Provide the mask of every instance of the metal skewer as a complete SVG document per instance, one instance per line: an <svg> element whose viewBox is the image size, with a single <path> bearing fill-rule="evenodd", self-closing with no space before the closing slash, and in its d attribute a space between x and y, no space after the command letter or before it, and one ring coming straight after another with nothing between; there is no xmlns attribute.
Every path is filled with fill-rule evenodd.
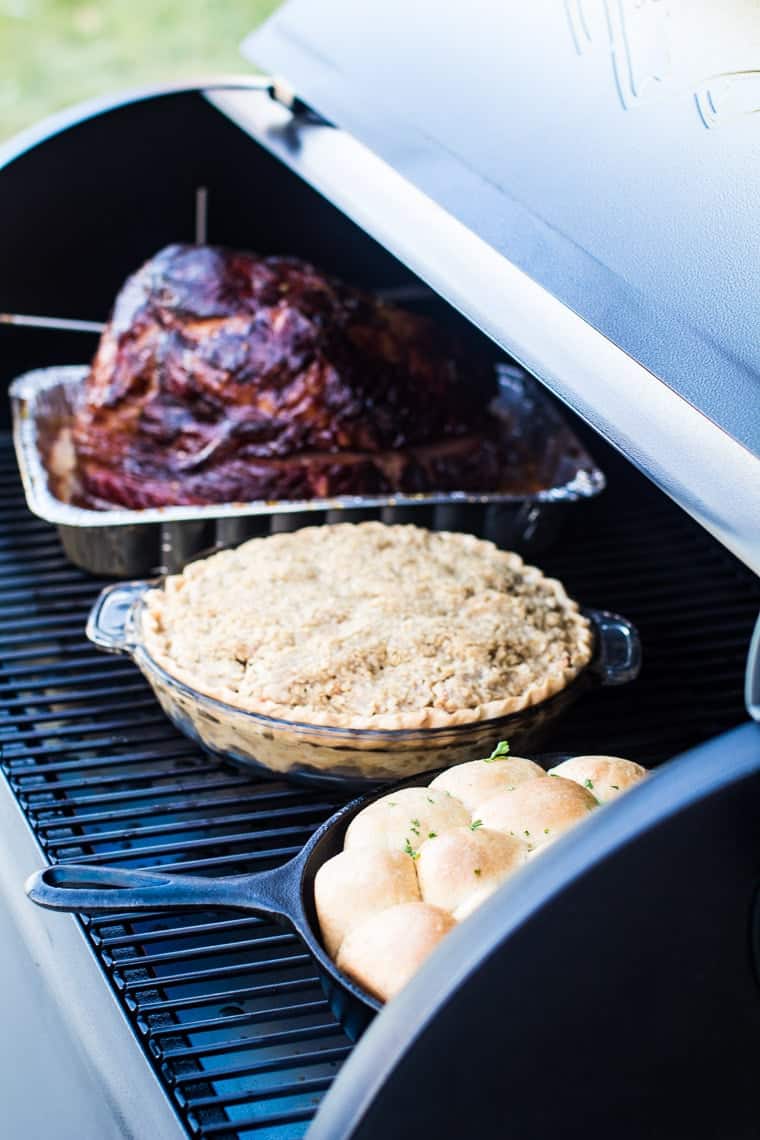
<svg viewBox="0 0 760 1140"><path fill-rule="evenodd" d="M100 322L33 315L25 315L9 313L0 313L0 324L50 329L54 330L93 333L102 333L105 328L105 322Z"/></svg>
<svg viewBox="0 0 760 1140"><path fill-rule="evenodd" d="M6 313L0 312L0 324L63 331L101 334L107 325L102 322L24 314ZM410 302L428 299L433 294L429 288L421 284L410 284L376 290L377 296L384 300L394 302ZM206 186L197 186L195 192L195 212L194 239L196 244L204 244L207 240L208 218L208 190Z"/></svg>
<svg viewBox="0 0 760 1140"><path fill-rule="evenodd" d="M434 291L426 285L419 283L373 289L374 295L386 302L397 303L427 301L435 296Z"/></svg>
<svg viewBox="0 0 760 1140"><path fill-rule="evenodd" d="M195 232L194 239L196 245L205 245L207 241L208 193L207 187L203 186L196 187L195 198Z"/></svg>
<svg viewBox="0 0 760 1140"><path fill-rule="evenodd" d="M0 312L0 324L73 332L94 333L101 334L106 326L105 322L99 322L75 319ZM206 186L198 186L195 193L195 244L204 244L207 238L208 191Z"/></svg>

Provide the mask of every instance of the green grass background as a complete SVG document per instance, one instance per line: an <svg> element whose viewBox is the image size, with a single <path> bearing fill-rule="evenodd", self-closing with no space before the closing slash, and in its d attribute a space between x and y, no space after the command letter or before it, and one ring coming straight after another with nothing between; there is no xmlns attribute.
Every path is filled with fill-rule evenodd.
<svg viewBox="0 0 760 1140"><path fill-rule="evenodd" d="M244 36L278 7L278 0L0 0L0 139L9 136L50 113L85 98L152 81L194 78L224 72L244 73L253 70L239 55L239 45Z"/></svg>

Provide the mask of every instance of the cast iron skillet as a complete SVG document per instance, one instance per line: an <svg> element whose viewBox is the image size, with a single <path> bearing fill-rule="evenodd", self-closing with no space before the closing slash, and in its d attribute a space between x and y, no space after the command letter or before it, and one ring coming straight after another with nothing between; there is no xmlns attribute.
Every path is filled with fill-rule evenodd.
<svg viewBox="0 0 760 1140"><path fill-rule="evenodd" d="M400 783L356 799L337 811L318 829L299 854L279 868L238 876L204 877L120 868L70 864L50 866L34 873L25 884L26 893L33 902L48 909L73 912L102 913L173 908L227 908L258 913L289 924L303 940L316 961L329 1006L351 1039L357 1039L383 1004L339 970L322 945L314 900L314 879L321 865L341 851L346 830L353 817L371 802L402 787L426 786L438 771L416 775ZM566 759L568 754L552 753L533 757L545 769Z"/></svg>

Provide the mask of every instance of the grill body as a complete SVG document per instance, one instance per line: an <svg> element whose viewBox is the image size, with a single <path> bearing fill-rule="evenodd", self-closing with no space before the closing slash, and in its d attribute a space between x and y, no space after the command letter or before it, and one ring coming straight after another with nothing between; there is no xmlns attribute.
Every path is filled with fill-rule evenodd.
<svg viewBox="0 0 760 1140"><path fill-rule="evenodd" d="M26 513L7 434L0 448L0 656L2 804L29 828L3 865L0 919L15 926L15 970L40 960L38 978L56 1047L73 1060L34 1111L59 1125L59 1137L153 1135L293 1140L303 1135L351 1047L329 1012L312 963L294 935L255 916L151 914L72 922L61 916L41 917L19 906L24 859L99 863L213 874L251 871L283 863L339 804L339 796L262 781L207 758L173 730L130 663L100 656L83 639L84 620L101 583L66 562L53 529ZM393 287L416 283L400 262L193 91L127 104L73 126L13 161L0 177L5 263L14 267L0 279L0 309L99 319L127 273L164 242L192 237L194 190L208 186L210 240L272 252L290 249L360 284ZM592 432L587 442L610 482L601 499L571 508L564 545L542 558L543 569L562 578L571 593L627 615L639 627L646 656L642 676L635 685L590 696L571 711L548 747L627 755L653 766L745 721L742 691L745 657L760 597L758 580ZM88 358L95 344L85 335L2 329L2 380L29 368ZM35 1055L34 990L18 988L16 1013L31 1066ZM1 1087L18 1135L33 1127L25 1091L8 1079ZM478 337L454 308L433 297L430 312ZM103 1099L94 1116L71 1111L72 1104L98 1095ZM33 948L53 936L54 924L66 924L67 934L42 955ZM50 209L50 186L57 187L57 209ZM76 1009L100 1011L77 1020ZM49 1067L54 1049L38 1062Z"/></svg>
<svg viewBox="0 0 760 1140"><path fill-rule="evenodd" d="M83 622L99 583L67 563L52 529L26 515L7 438L3 455L3 502L0 582L3 718L0 732L4 778L48 859L229 874L276 865L292 854L339 802L335 797L255 779L205 758L168 725L144 683L128 663L100 656L83 640ZM351 1047L328 1011L314 968L293 934L259 919L211 913L95 919L81 928L143 1057L188 1130L203 1136L300 1136ZM760 591L751 575L611 452L604 463L612 472L610 493L577 515L572 544L546 559L547 570L562 576L572 591L590 590L634 616L648 652L642 677L636 685L593 695L570 712L557 737L568 750L610 751L654 764L743 720L740 679ZM74 985L65 958L49 962L51 986ZM4 867L4 893L18 896L25 867ZM46 916L45 922L67 923L63 916ZM69 1089L59 1089L63 1109Z"/></svg>

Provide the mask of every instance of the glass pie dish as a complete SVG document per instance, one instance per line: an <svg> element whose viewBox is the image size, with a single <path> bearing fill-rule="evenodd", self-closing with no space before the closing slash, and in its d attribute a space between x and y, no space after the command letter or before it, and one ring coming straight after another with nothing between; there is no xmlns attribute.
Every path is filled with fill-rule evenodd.
<svg viewBox="0 0 760 1140"><path fill-rule="evenodd" d="M394 730L358 729L308 724L271 717L239 708L208 696L170 675L150 654L143 640L142 627L146 593L162 583L152 579L115 584L101 591L87 622L87 637L101 650L130 656L152 688L165 714L179 730L207 751L263 773L308 782L331 783L360 788L487 756L497 739L508 738L513 752L532 752L569 705L592 685L619 685L634 680L640 669L641 651L637 630L627 619L607 611L582 609L592 626L594 649L591 661L568 687L550 698L511 715L448 727Z"/></svg>

